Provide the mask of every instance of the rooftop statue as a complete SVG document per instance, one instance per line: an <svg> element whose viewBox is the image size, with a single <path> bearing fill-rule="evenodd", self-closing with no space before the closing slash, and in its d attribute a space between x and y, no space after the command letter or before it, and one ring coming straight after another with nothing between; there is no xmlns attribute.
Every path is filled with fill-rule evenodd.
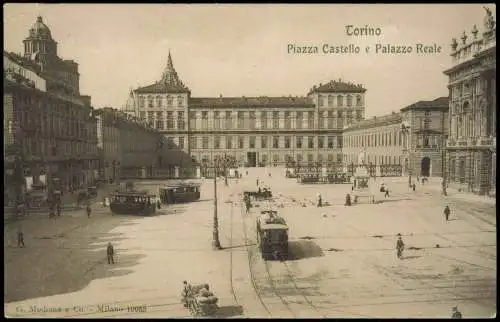
<svg viewBox="0 0 500 322"><path fill-rule="evenodd" d="M491 11L489 8L485 7L484 8L486 11L486 15L484 19L484 26L486 30L487 31L491 31L493 30L495 26L495 22Z"/></svg>

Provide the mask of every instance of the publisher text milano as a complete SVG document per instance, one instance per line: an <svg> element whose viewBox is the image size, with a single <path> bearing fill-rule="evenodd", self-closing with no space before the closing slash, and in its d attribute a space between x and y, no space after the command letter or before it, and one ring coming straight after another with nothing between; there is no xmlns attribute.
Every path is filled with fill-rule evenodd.
<svg viewBox="0 0 500 322"><path fill-rule="evenodd" d="M408 44L389 44L377 43L371 46L364 46L364 47L352 44L337 45L326 43L319 45L313 45L295 44L289 43L287 46L287 54L358 54L364 52L368 54L370 53L381 54L421 54L425 55L432 54L437 54L441 53L442 49L441 45L433 44L417 43L412 45ZM353 37L380 36L382 33L382 29L378 27L371 27L367 25L363 27L351 25L345 26L345 31L348 36Z"/></svg>

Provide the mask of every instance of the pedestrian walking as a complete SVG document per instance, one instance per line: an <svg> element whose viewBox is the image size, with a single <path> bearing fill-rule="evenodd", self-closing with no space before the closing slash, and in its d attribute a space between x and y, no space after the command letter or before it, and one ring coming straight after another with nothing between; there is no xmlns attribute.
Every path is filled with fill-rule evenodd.
<svg viewBox="0 0 500 322"><path fill-rule="evenodd" d="M317 207L322 207L322 198L321 193L318 192L317 195Z"/></svg>
<svg viewBox="0 0 500 322"><path fill-rule="evenodd" d="M259 186L259 179L256 180L256 185Z"/></svg>
<svg viewBox="0 0 500 322"><path fill-rule="evenodd" d="M397 254L397 258L400 259L402 258L403 251L405 246L401 236L402 235L398 233L398 239L396 245Z"/></svg>
<svg viewBox="0 0 500 322"><path fill-rule="evenodd" d="M459 310L458 312L458 306L457 308L456 306L452 308L452 314L451 318L454 319L462 319L462 314Z"/></svg>
<svg viewBox="0 0 500 322"><path fill-rule="evenodd" d="M418 175L416 181L420 183L420 180ZM423 183L423 180L422 181Z"/></svg>
<svg viewBox="0 0 500 322"><path fill-rule="evenodd" d="M19 228L17 234L17 247L23 248L25 247L24 238L24 234L21 228Z"/></svg>
<svg viewBox="0 0 500 322"><path fill-rule="evenodd" d="M347 194L345 200L345 206L350 206L352 205L351 201L351 197L350 194Z"/></svg>
<svg viewBox="0 0 500 322"><path fill-rule="evenodd" d="M417 191L416 190L416 185L414 182L412 185L413 192Z"/></svg>
<svg viewBox="0 0 500 322"><path fill-rule="evenodd" d="M61 214L61 204L59 203L57 203L56 208L57 216L60 216Z"/></svg>
<svg viewBox="0 0 500 322"><path fill-rule="evenodd" d="M115 264L114 257L114 248L111 242L108 242L107 249L107 258L108 264Z"/></svg>
<svg viewBox="0 0 500 322"><path fill-rule="evenodd" d="M389 197L389 190L387 186L385 186L385 190L384 188L385 192L384 196L385 198Z"/></svg>
<svg viewBox="0 0 500 322"><path fill-rule="evenodd" d="M449 216L451 212L451 211L448 205L446 207L445 205L444 212L444 213L446 221L449 221Z"/></svg>
<svg viewBox="0 0 500 322"><path fill-rule="evenodd" d="M86 211L88 216L88 218L90 218L92 211L90 203L88 203L86 207Z"/></svg>

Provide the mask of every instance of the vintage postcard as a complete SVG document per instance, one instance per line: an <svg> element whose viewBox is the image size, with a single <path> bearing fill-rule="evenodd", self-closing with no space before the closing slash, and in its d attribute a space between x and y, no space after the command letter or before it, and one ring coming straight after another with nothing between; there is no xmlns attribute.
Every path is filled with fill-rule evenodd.
<svg viewBox="0 0 500 322"><path fill-rule="evenodd" d="M4 316L14 318L203 318L480 318L497 316L496 182L496 6L492 4L292 4L9 4L4 5Z"/></svg>

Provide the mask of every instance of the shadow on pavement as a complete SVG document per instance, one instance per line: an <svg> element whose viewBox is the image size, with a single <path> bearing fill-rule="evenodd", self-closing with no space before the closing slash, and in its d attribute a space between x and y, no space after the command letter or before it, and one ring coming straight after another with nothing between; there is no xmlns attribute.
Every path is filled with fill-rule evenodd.
<svg viewBox="0 0 500 322"><path fill-rule="evenodd" d="M413 200L410 198L402 198L400 199L387 199L377 200L376 199L375 204L379 204L391 202L395 202L409 200Z"/></svg>
<svg viewBox="0 0 500 322"><path fill-rule="evenodd" d="M218 308L216 314L215 312L214 317L223 318L228 318L236 316L240 316L243 315L243 307L239 305L234 305L232 306L222 306Z"/></svg>
<svg viewBox="0 0 500 322"><path fill-rule="evenodd" d="M314 241L310 240L300 240L298 241L289 241L288 248L289 253L288 256L288 260L298 260L307 258L320 257L325 256L325 255L321 247L317 245Z"/></svg>
<svg viewBox="0 0 500 322"><path fill-rule="evenodd" d="M4 299L5 303L74 292L84 289L92 280L126 275L134 272L130 268L136 265L145 255L139 254L131 254L126 250L120 249L119 242L124 239L123 233L109 233L114 229L123 225L131 225L130 220L138 217L116 216L96 217L91 220L84 218L72 218L65 220L56 221L54 226L47 220L33 223L29 228L25 226L25 234L28 238L25 248L4 247L5 254L4 261ZM112 243L115 249L117 263L113 265L107 263L106 249L108 242Z"/></svg>
<svg viewBox="0 0 500 322"><path fill-rule="evenodd" d="M187 206L177 206L179 205L173 206L174 205L170 206L163 206L158 210L156 212L155 216L169 215L173 215L182 214L186 212Z"/></svg>

